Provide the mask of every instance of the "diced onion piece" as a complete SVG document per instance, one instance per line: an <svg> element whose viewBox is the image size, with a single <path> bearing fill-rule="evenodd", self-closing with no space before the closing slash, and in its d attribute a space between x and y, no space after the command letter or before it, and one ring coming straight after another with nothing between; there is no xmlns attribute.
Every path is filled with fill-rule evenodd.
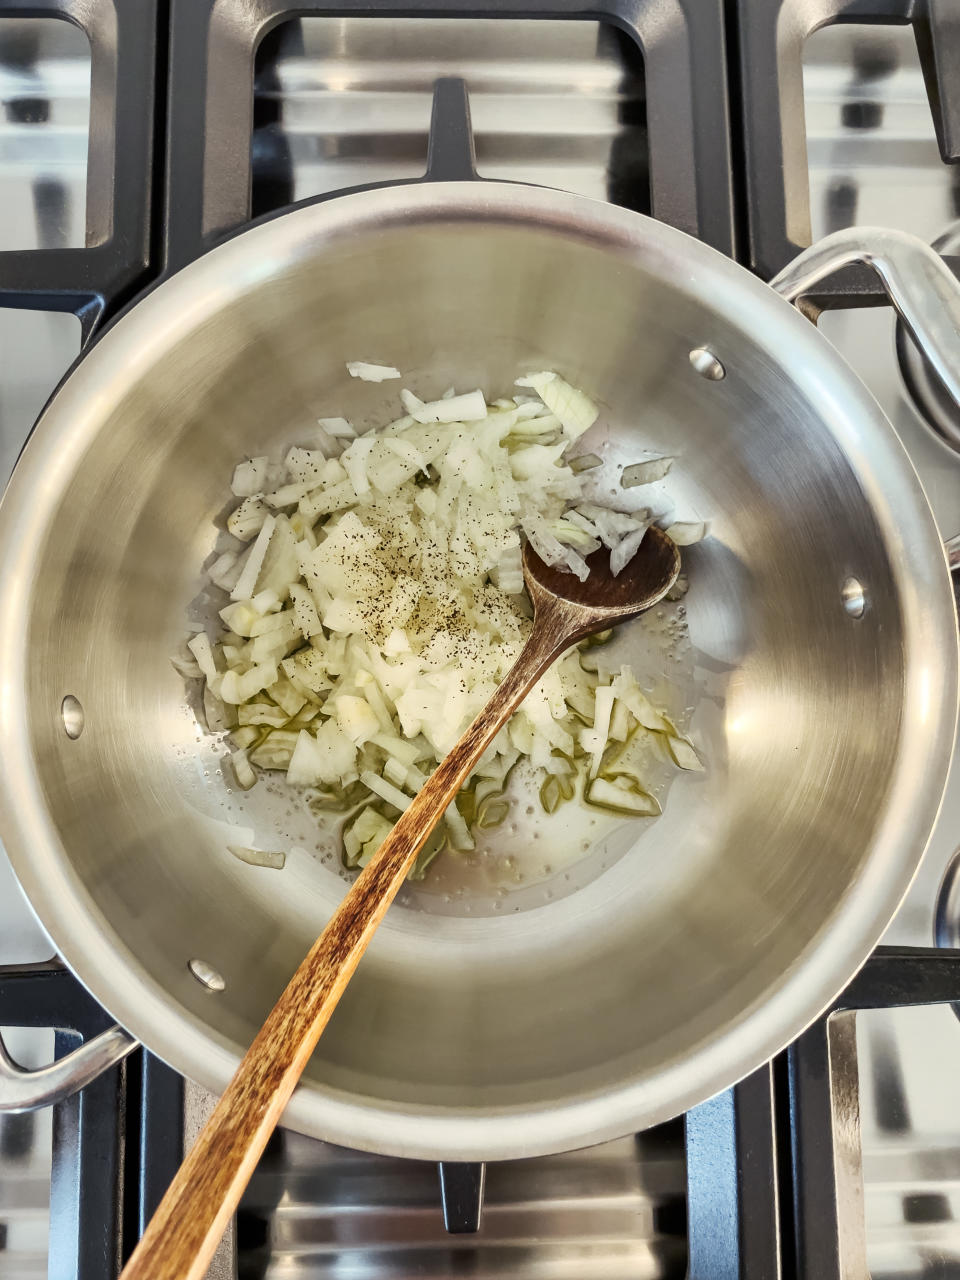
<svg viewBox="0 0 960 1280"><path fill-rule="evenodd" d="M239 463L235 469L231 487L233 494L238 497L249 497L263 493L266 483L269 460L268 456L259 456L243 462Z"/></svg>
<svg viewBox="0 0 960 1280"><path fill-rule="evenodd" d="M320 427L332 436L340 438L352 438L356 436L356 430L346 418L340 417L330 417L328 418L320 418L316 421Z"/></svg>
<svg viewBox="0 0 960 1280"><path fill-rule="evenodd" d="M351 828L352 841L351 845L357 849L354 865L365 866L373 858L384 841L392 830L392 823L375 811L371 806L362 811Z"/></svg>
<svg viewBox="0 0 960 1280"><path fill-rule="evenodd" d="M227 758L238 786L245 791L250 789L256 784L256 775L248 760L246 752L242 750L234 750Z"/></svg>
<svg viewBox="0 0 960 1280"><path fill-rule="evenodd" d="M258 579L277 520L272 514L268 514L264 520L254 543L246 555L241 572L231 593L231 599L235 601L248 600L255 594Z"/></svg>
<svg viewBox="0 0 960 1280"><path fill-rule="evenodd" d="M531 374L517 380L517 384L532 387L558 419L568 440L574 440L586 432L594 423L599 415L599 409L583 392L575 388L554 373Z"/></svg>
<svg viewBox="0 0 960 1280"><path fill-rule="evenodd" d="M685 546L692 545L700 541L707 535L707 522L675 522L666 527L665 534L678 546Z"/></svg>
<svg viewBox="0 0 960 1280"><path fill-rule="evenodd" d="M275 683L277 676L277 666L275 662L266 661L255 665L241 675L232 670L228 671L219 679L219 695L225 703L239 704L247 701L255 695Z"/></svg>
<svg viewBox="0 0 960 1280"><path fill-rule="evenodd" d="M379 796L399 811L404 812L410 805L412 799L387 780L368 770L360 772L360 780L370 791Z"/></svg>
<svg viewBox="0 0 960 1280"><path fill-rule="evenodd" d="M558 462L567 444L562 441L554 445L532 444L512 452L510 459L510 467L515 480L531 480L539 477Z"/></svg>
<svg viewBox="0 0 960 1280"><path fill-rule="evenodd" d="M518 543L501 553L495 567L491 573L491 578L499 590L506 595L517 595L523 593L524 585L522 567L522 548Z"/></svg>
<svg viewBox="0 0 960 1280"><path fill-rule="evenodd" d="M270 515L269 509L259 496L251 496L244 499L228 518L227 525L229 532L242 541L249 541L259 532Z"/></svg>
<svg viewBox="0 0 960 1280"><path fill-rule="evenodd" d="M602 459L595 453L586 453L567 460L567 464L574 473L577 474L602 466Z"/></svg>
<svg viewBox="0 0 960 1280"><path fill-rule="evenodd" d="M608 742L611 716L614 702L614 690L610 685L596 689L595 702L595 715L593 731L595 738L592 748L590 772L590 777L597 777L602 756Z"/></svg>
<svg viewBox="0 0 960 1280"><path fill-rule="evenodd" d="M553 381L557 376L555 372L549 371L541 371L543 372L529 374L519 377L515 381L515 385L530 388L539 391L540 386Z"/></svg>
<svg viewBox="0 0 960 1280"><path fill-rule="evenodd" d="M322 625L312 596L307 588L300 583L292 583L289 589L290 598L293 603L294 614L297 625L305 639L309 639L313 636L322 634Z"/></svg>
<svg viewBox="0 0 960 1280"><path fill-rule="evenodd" d="M638 685L629 666L622 666L618 675L612 682L616 695L643 727L653 732L661 733L668 732L668 725L664 716L657 712Z"/></svg>
<svg viewBox="0 0 960 1280"><path fill-rule="evenodd" d="M355 744L339 730L335 721L330 718L322 723L315 734L303 729L299 733L287 773L288 781L302 785L313 785L338 782L354 768L356 753Z"/></svg>
<svg viewBox="0 0 960 1280"><path fill-rule="evenodd" d="M219 615L225 624L236 636L249 637L253 634L252 629L262 616L253 607L251 601L237 601L221 609Z"/></svg>
<svg viewBox="0 0 960 1280"><path fill-rule="evenodd" d="M483 393L479 390L465 394L422 404L419 408L408 410L419 423L449 423L481 420L487 416L487 408Z"/></svg>
<svg viewBox="0 0 960 1280"><path fill-rule="evenodd" d="M409 767L413 765L424 756L424 751L412 742L393 735L382 733L377 733L372 737L371 741L389 755Z"/></svg>
<svg viewBox="0 0 960 1280"><path fill-rule="evenodd" d="M383 765L383 777L388 781L401 788L406 785L407 781L408 768L403 763L392 756L388 756Z"/></svg>
<svg viewBox="0 0 960 1280"><path fill-rule="evenodd" d="M687 740L678 736L668 735L666 741L668 750L675 764L683 770L700 772L704 771L704 766L692 744Z"/></svg>
<svg viewBox="0 0 960 1280"><path fill-rule="evenodd" d="M316 486L312 482L295 482L282 486L278 489L263 496L263 501L271 508L275 510L295 506Z"/></svg>
<svg viewBox="0 0 960 1280"><path fill-rule="evenodd" d="M187 646L193 655L203 675L210 684L215 684L219 676L209 637L203 632L199 632L187 641Z"/></svg>
<svg viewBox="0 0 960 1280"><path fill-rule="evenodd" d="M625 466L622 472L620 482L622 488L627 489L661 480L668 474L672 467L675 458L668 456L664 456Z"/></svg>
<svg viewBox="0 0 960 1280"><path fill-rule="evenodd" d="M240 727L249 727L263 725L279 728L283 726L289 717L287 713L279 706L272 703L255 701L249 701L240 705L237 712Z"/></svg>
<svg viewBox="0 0 960 1280"><path fill-rule="evenodd" d="M622 788L604 778L596 777L591 780L585 790L585 799L587 803L613 812L634 816L657 816L662 810L656 798L639 788Z"/></svg>
<svg viewBox="0 0 960 1280"><path fill-rule="evenodd" d="M248 865L272 869L284 869L286 858L286 853L282 851L268 851L245 847L227 845L227 849L234 857Z"/></svg>
<svg viewBox="0 0 960 1280"><path fill-rule="evenodd" d="M407 414L412 415L418 409L423 408L424 402L409 389L403 388L400 392L400 399Z"/></svg>
<svg viewBox="0 0 960 1280"><path fill-rule="evenodd" d="M582 557L559 541L548 529L544 520L538 516L530 516L521 521L521 525L538 556L549 566L562 564L572 571L581 581L585 581L589 573L589 569Z"/></svg>
<svg viewBox="0 0 960 1280"><path fill-rule="evenodd" d="M387 380L398 378L402 376L399 370L393 367L360 361L346 362L346 367L350 376L364 381L377 383Z"/></svg>
<svg viewBox="0 0 960 1280"><path fill-rule="evenodd" d="M564 544L575 547L581 554L588 555L600 547L600 540L590 534L574 522L562 518L548 522L549 531L560 541Z"/></svg>
<svg viewBox="0 0 960 1280"><path fill-rule="evenodd" d="M619 545L624 535L647 527L649 523L648 513L628 514L611 510L587 503L580 503L576 511L587 519L603 543L612 551ZM574 518L575 511L568 511L564 517L569 519Z"/></svg>
<svg viewBox="0 0 960 1280"><path fill-rule="evenodd" d="M472 851L475 847L475 842L457 806L456 801L452 801L445 811L445 822L448 829L451 843L456 850L463 852Z"/></svg>
<svg viewBox="0 0 960 1280"><path fill-rule="evenodd" d="M367 460L377 441L367 437L359 437L341 454L341 461L346 471L356 496L360 497L370 492L370 484L367 472Z"/></svg>
<svg viewBox="0 0 960 1280"><path fill-rule="evenodd" d="M175 669L180 675L186 679L190 679L203 678L204 674L195 660L188 660L177 655L171 655L170 660Z"/></svg>
<svg viewBox="0 0 960 1280"><path fill-rule="evenodd" d="M338 727L351 742L360 745L383 730L375 713L365 698L352 695L340 695L334 699Z"/></svg>
<svg viewBox="0 0 960 1280"><path fill-rule="evenodd" d="M623 539L613 550L610 555L610 568L613 576L617 577L635 555L639 549L647 530L643 527L627 534Z"/></svg>
<svg viewBox="0 0 960 1280"><path fill-rule="evenodd" d="M393 628L384 642L383 650L386 655L394 657L410 652L410 644L405 632L400 628Z"/></svg>
<svg viewBox="0 0 960 1280"><path fill-rule="evenodd" d="M284 463L289 484L309 484L312 488L323 482L328 457L322 450L301 448L294 446L287 452Z"/></svg>
<svg viewBox="0 0 960 1280"><path fill-rule="evenodd" d="M296 743L297 735L295 731L281 730L272 730L267 738L249 752L250 761L262 768L277 769L286 769L289 765Z"/></svg>
<svg viewBox="0 0 960 1280"><path fill-rule="evenodd" d="M236 722L235 713L227 708L223 701L214 693L211 684L206 684L203 691L203 709L208 731L212 734L224 732L232 727Z"/></svg>
<svg viewBox="0 0 960 1280"><path fill-rule="evenodd" d="M228 592L232 590L241 571L241 567L238 561L238 556L232 552L223 552L211 565L207 571L208 577L215 585Z"/></svg>

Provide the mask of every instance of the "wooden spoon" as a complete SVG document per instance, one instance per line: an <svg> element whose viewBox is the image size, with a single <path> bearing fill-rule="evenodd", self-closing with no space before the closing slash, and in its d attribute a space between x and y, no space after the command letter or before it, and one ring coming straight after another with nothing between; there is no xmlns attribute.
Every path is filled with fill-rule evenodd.
<svg viewBox="0 0 960 1280"><path fill-rule="evenodd" d="M576 641L639 614L663 598L678 576L680 561L676 546L656 527L650 527L636 555L616 579L611 574L606 550L589 556L590 574L584 583L568 573L546 566L527 545L523 565L525 582L534 607L534 626L521 654L493 697L428 780L354 883L273 1008L167 1192L122 1273L121 1280L201 1280L263 1150L353 972L426 840L492 740L549 665Z"/></svg>

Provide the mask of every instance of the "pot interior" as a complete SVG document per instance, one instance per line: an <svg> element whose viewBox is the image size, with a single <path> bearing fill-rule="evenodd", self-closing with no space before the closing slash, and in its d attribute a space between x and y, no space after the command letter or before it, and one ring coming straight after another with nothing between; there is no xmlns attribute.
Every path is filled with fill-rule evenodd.
<svg viewBox="0 0 960 1280"><path fill-rule="evenodd" d="M361 1144L408 1150L424 1145L392 1128L396 1115L521 1116L633 1089L596 1127L628 1129L664 1112L663 1078L673 1066L697 1061L768 1001L827 934L868 869L899 778L913 710L905 693L916 646L905 625L884 497L863 474L871 421L821 341L753 281L721 288L736 272L711 281L704 249L685 271L678 236L662 248L651 224L620 221L607 241L570 220L452 215L325 230L321 208L312 231L285 238L281 221L241 238L134 309L84 362L83 448L73 449L30 581L24 675L30 750L79 905L112 948L130 999L115 990L111 1009L183 1069L204 1075L185 1029L200 1027L230 1055L242 1052L345 889L334 829L276 781L232 791L220 747L202 733L171 659L199 608L200 573L221 531L235 462L294 441L321 416L344 415L361 427L395 418L400 384L432 397L449 385L505 396L520 373L552 367L598 400L602 417L582 448L605 445L612 468L656 451L677 456L668 488L679 515L709 519L710 537L683 553L688 596L623 629L615 648L688 728L708 768L671 781L659 820L593 825L573 806L532 824L522 805L496 840L517 858L519 882L451 864L392 909L312 1059L296 1124L346 1141L352 1137L324 1119L324 1100L350 1103L378 1120ZM283 872L241 865L226 850L228 842L289 851ZM344 362L357 358L396 364L405 381L371 385L347 377ZM878 901L876 931L921 853L922 839L905 851ZM162 996L171 1024L137 1026L137 985ZM725 365L722 381L699 376L688 353L707 346ZM83 705L83 734L69 739L59 711L68 693ZM65 408L56 399L27 454L38 458ZM187 966L199 958L224 977L224 991L207 991ZM869 604L858 618L844 606L844 583L862 582ZM497 1137L498 1154L552 1145L519 1128L516 1143ZM750 1051L758 1064L784 1028L757 1029ZM776 326L798 335L795 349L773 350ZM906 518L925 518L919 496Z"/></svg>

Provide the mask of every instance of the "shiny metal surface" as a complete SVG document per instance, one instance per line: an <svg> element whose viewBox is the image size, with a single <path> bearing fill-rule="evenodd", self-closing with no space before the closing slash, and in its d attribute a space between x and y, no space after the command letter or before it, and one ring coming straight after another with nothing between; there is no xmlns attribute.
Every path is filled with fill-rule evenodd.
<svg viewBox="0 0 960 1280"><path fill-rule="evenodd" d="M837 231L804 252L771 282L772 287L792 302L848 264L865 263L877 273L894 307L910 333L911 338L956 404L960 407L960 362L957 357L960 334L960 286L938 254L918 237L898 230L859 226ZM952 443L960 448L960 430Z"/></svg>
<svg viewBox="0 0 960 1280"><path fill-rule="evenodd" d="M25 1068L11 1058L0 1035L0 1112L24 1112L52 1105L78 1092L110 1067L120 1061L138 1046L138 1042L120 1027L113 1027L83 1043L67 1055L48 1065L38 1068Z"/></svg>
<svg viewBox="0 0 960 1280"><path fill-rule="evenodd" d="M0 1274L6 1280L48 1280L48 1244L53 1166L54 1112L48 1109L44 1112L0 1115L0 1239L4 1243L0 1255ZM55 1033L49 1029L2 1028L12 1053L25 1067L38 1068L53 1058Z"/></svg>
<svg viewBox="0 0 960 1280"><path fill-rule="evenodd" d="M212 547L225 479L237 455L292 432L331 403L360 423L381 412L389 393L346 379L342 362L359 354L395 361L424 389L451 381L506 387L528 362L548 360L599 395L612 458L628 459L641 443L679 452L677 499L711 517L712 538L688 553L690 669L673 678L711 768L675 782L663 818L637 839L629 828L607 843L606 865L577 862L578 891L503 914L450 915L414 894L386 921L287 1112L291 1126L358 1147L423 1157L508 1157L569 1148L673 1116L769 1057L825 1005L867 954L907 888L938 806L956 723L956 617L942 547L915 475L869 396L805 320L736 265L663 225L569 195L514 186L439 184L366 193L291 213L223 245L155 291L91 350L43 416L0 506L1 569L11 586L0 623L0 728L13 750L1 781L2 831L19 877L68 961L107 1008L162 1057L215 1091L223 1085L241 1050L342 890L336 869L302 847L272 881L235 863L222 849L229 820L284 839L263 788L242 802L223 793L168 660L197 587L196 567ZM844 611L840 588L851 573L867 585L872 607L858 620ZM727 368L720 383L698 377L687 354L708 342ZM58 709L71 692L87 713L82 737L68 740ZM223 992L201 989L186 964L202 957L225 977ZM650 642L638 628L626 629L624 655ZM419 323L409 324L409 297L420 299Z"/></svg>
<svg viewBox="0 0 960 1280"><path fill-rule="evenodd" d="M908 331L901 327L897 331L897 354L905 387L918 411L953 449L960 452L960 406L940 376L935 364L928 361L922 348L913 341ZM933 242L933 247L941 254L955 254L960 246L960 219Z"/></svg>
<svg viewBox="0 0 960 1280"><path fill-rule="evenodd" d="M686 1274L686 1244L683 1228L684 1166L680 1126L671 1126L582 1150L528 1161L512 1161L488 1165L486 1206L478 1235L453 1238L444 1232L439 1202L437 1169L434 1164L392 1160L314 1142L288 1130L280 1132L257 1170L241 1208L240 1227L245 1237L264 1241L250 1262L261 1267L264 1280L350 1276L354 1280L418 1276L442 1280L466 1274L525 1280L681 1280Z"/></svg>
<svg viewBox="0 0 960 1280"><path fill-rule="evenodd" d="M913 32L909 26L844 24L826 26L814 32L804 44L803 86L809 189L809 229L812 240L851 225L892 227L911 232L930 243L957 215L958 167L944 164L940 156Z"/></svg>
<svg viewBox="0 0 960 1280"><path fill-rule="evenodd" d="M479 171L484 177L537 183L605 199L649 213L645 85L641 53L631 38L606 23L560 21L438 18L391 21L351 17L311 17L289 22L271 32L260 46L255 83L255 127L252 140L253 212L280 207L306 197L374 182L418 177L424 174L434 82L442 76L461 76L468 84Z"/></svg>
<svg viewBox="0 0 960 1280"><path fill-rule="evenodd" d="M929 243L957 218L958 178L956 166L944 166L939 154L914 39L908 27L844 25L820 29L806 42L804 76L812 225L815 238L852 223L883 224L914 233ZM955 1066L960 1049L960 1026L950 1007L868 1011L857 1016L862 1158L868 1271L876 1280L913 1275L954 1274L960 1265L960 1111ZM960 533L960 463L916 410L904 388L896 360L895 315L886 309L825 312L818 326L868 386L895 427L919 473L944 536ZM960 770L954 767L934 834L916 880L883 941L893 944L931 945L940 882L957 849L960 826Z"/></svg>
<svg viewBox="0 0 960 1280"><path fill-rule="evenodd" d="M72 23L57 19L0 17L0 245L4 249L65 248L86 244L86 186L91 74L90 48L83 30Z"/></svg>

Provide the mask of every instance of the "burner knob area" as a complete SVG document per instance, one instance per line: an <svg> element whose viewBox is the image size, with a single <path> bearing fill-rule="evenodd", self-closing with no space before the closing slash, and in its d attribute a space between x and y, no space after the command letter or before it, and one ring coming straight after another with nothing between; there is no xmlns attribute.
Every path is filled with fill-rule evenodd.
<svg viewBox="0 0 960 1280"><path fill-rule="evenodd" d="M896 347L901 374L907 396L924 420L950 448L960 453L960 406L952 398L936 373L914 343L903 322L897 322ZM947 260L947 264L960 278L960 219L934 242L932 247ZM958 360L960 360L960 344L958 344Z"/></svg>

